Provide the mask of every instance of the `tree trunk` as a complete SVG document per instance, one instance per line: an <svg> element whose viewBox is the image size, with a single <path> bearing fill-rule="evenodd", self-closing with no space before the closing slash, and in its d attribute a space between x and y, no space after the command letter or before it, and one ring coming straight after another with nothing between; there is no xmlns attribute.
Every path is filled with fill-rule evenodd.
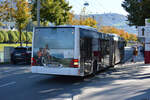
<svg viewBox="0 0 150 100"><path fill-rule="evenodd" d="M26 27L26 46L27 48L28 40L28 36L27 33L28 35L27 30L28 26L27 28L28 24Z"/></svg>
<svg viewBox="0 0 150 100"><path fill-rule="evenodd" d="M21 37L22 32L20 28L19 30L20 38L20 46L22 46L22 42Z"/></svg>

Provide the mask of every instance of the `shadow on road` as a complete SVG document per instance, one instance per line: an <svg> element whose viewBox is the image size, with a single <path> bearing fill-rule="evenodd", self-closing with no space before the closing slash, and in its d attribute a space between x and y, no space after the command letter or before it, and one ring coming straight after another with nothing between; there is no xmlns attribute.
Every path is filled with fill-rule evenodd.
<svg viewBox="0 0 150 100"><path fill-rule="evenodd" d="M150 74L139 74L146 68L140 67L140 64L137 64L138 67L136 67L136 64L134 64L129 67L119 68L112 68L105 72L97 74L95 77L91 76L86 77L83 79L75 77L70 77L58 76L48 77L45 79L40 79L33 84L33 88L34 86L36 89L36 91L34 91L40 100L44 100L50 98L62 98L73 97L79 95L83 92L84 89L91 88L101 88L109 86L113 86L116 88L111 88L106 90L94 93L90 95L88 95L83 99L81 100L88 100L88 98L100 95L105 95L111 93L115 91L119 91L121 89L123 90L125 87L126 90L124 92L120 92L120 94L123 94L129 92L131 89L126 89L128 86L130 88L129 84L124 85L112 84L116 81L127 80L138 79L142 80L143 79L150 79ZM131 98L131 100L135 100L133 99ZM141 65L142 67L142 64ZM149 90L148 91L149 93ZM144 94L143 95L144 97Z"/></svg>

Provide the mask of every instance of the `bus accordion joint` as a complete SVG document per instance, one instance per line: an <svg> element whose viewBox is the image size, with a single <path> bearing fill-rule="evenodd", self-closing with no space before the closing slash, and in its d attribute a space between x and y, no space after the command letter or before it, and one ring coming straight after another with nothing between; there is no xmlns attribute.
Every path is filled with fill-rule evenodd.
<svg viewBox="0 0 150 100"><path fill-rule="evenodd" d="M78 68L79 66L79 60L77 59L73 59L73 67Z"/></svg>
<svg viewBox="0 0 150 100"><path fill-rule="evenodd" d="M31 60L31 65L34 66L36 65L36 59L32 57Z"/></svg>

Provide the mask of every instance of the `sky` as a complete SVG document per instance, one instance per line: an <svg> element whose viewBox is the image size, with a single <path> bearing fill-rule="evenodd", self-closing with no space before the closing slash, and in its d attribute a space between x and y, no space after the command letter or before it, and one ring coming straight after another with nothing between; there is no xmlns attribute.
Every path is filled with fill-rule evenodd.
<svg viewBox="0 0 150 100"><path fill-rule="evenodd" d="M122 8L124 7L121 7L121 3L125 0L65 0L68 1L71 6L73 7L72 10L73 10L75 14L79 14L81 13L81 9L83 9L83 7L86 7L86 12L89 14L95 14L110 13L116 13L125 15L129 14ZM86 2L90 5L88 6L84 6L85 1Z"/></svg>

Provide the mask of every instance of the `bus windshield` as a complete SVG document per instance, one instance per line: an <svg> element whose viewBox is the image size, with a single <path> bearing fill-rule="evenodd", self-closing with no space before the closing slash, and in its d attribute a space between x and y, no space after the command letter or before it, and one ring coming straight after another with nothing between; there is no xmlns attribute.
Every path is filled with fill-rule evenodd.
<svg viewBox="0 0 150 100"><path fill-rule="evenodd" d="M74 47L74 28L45 28L37 30L36 31L34 35L34 48L43 48L43 46L48 45L50 49L73 49Z"/></svg>

